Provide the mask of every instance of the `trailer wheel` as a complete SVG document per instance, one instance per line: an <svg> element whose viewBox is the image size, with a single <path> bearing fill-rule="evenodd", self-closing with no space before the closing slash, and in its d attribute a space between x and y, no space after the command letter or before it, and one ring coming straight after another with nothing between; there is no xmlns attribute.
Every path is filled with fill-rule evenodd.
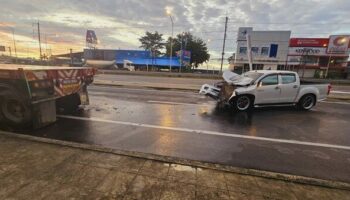
<svg viewBox="0 0 350 200"><path fill-rule="evenodd" d="M8 125L13 126L26 127L30 125L31 125L32 119L32 112L28 104L20 97L9 92L4 92L6 93L2 93L2 95L0 98L0 116L1 114L0 120L2 117L2 121Z"/></svg>
<svg viewBox="0 0 350 200"><path fill-rule="evenodd" d="M78 93L75 93L61 98L56 100L56 105L57 111L61 112L65 114L69 114L77 110L78 109L80 104L81 104L80 97Z"/></svg>

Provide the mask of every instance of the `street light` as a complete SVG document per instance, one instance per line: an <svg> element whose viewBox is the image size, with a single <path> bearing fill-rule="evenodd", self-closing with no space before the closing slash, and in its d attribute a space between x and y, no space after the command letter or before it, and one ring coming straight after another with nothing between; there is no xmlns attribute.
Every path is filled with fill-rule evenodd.
<svg viewBox="0 0 350 200"><path fill-rule="evenodd" d="M183 59L183 38L185 35L184 31L181 36L181 49L180 54L181 52L180 57L180 67L179 71L181 74ZM186 50L186 45L185 48Z"/></svg>
<svg viewBox="0 0 350 200"><path fill-rule="evenodd" d="M172 70L172 62L173 46L173 30L174 24L172 16L171 8L167 7L165 8L166 10L166 14L170 17L172 28L171 38L170 43L170 65L169 63L170 73Z"/></svg>
<svg viewBox="0 0 350 200"><path fill-rule="evenodd" d="M17 63L17 57L18 59L17 54L16 42L15 37L15 31L14 27L10 26L8 26L12 33L13 43L15 54L15 60L16 58L15 62Z"/></svg>
<svg viewBox="0 0 350 200"><path fill-rule="evenodd" d="M207 62L206 61L207 67L207 74L209 74L209 68L208 64L210 61L210 56ZM209 43L211 43L211 39L209 38L207 41L209 47ZM213 74L214 76L214 64L213 66L213 70L212 68Z"/></svg>

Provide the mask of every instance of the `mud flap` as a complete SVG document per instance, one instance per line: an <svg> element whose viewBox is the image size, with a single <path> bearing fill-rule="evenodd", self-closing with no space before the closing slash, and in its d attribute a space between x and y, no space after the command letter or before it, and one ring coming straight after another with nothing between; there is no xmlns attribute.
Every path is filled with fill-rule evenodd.
<svg viewBox="0 0 350 200"><path fill-rule="evenodd" d="M89 98L88 94L87 87L88 86L84 85L81 90L80 90L78 94L79 94L81 104L79 105L89 105Z"/></svg>
<svg viewBox="0 0 350 200"><path fill-rule="evenodd" d="M42 103L33 104L33 128L35 129L44 127L53 123L56 122L56 107L55 100L49 100L51 101L40 102Z"/></svg>

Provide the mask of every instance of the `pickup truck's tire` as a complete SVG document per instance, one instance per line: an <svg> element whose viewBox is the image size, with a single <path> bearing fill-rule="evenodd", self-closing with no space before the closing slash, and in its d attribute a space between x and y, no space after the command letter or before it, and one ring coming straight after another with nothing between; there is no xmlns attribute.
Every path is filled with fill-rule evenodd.
<svg viewBox="0 0 350 200"><path fill-rule="evenodd" d="M245 111L250 110L253 106L253 100L250 96L246 95L239 95L241 96L237 96L233 101L232 104L235 110L240 111Z"/></svg>
<svg viewBox="0 0 350 200"><path fill-rule="evenodd" d="M0 116L1 121L7 125L15 127L22 128L29 127L32 123L32 111L29 104L21 97L11 92L2 92L0 98Z"/></svg>
<svg viewBox="0 0 350 200"><path fill-rule="evenodd" d="M305 95L299 100L298 105L297 105L299 109L304 110L309 110L313 107L314 107L316 103L316 99L315 95L311 94L307 94Z"/></svg>

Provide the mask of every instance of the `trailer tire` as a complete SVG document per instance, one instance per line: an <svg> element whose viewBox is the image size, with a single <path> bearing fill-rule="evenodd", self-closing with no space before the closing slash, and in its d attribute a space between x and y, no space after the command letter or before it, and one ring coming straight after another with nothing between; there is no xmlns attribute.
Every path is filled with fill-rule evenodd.
<svg viewBox="0 0 350 200"><path fill-rule="evenodd" d="M7 125L15 127L22 128L28 127L33 124L32 123L32 111L28 102L25 101L25 99L9 91L6 91L1 93L0 100L0 120L6 124Z"/></svg>
<svg viewBox="0 0 350 200"><path fill-rule="evenodd" d="M78 109L80 104L81 104L80 97L78 93L74 93L74 94L69 95L56 100L56 105L57 111L61 112L65 114L69 114L77 110Z"/></svg>

